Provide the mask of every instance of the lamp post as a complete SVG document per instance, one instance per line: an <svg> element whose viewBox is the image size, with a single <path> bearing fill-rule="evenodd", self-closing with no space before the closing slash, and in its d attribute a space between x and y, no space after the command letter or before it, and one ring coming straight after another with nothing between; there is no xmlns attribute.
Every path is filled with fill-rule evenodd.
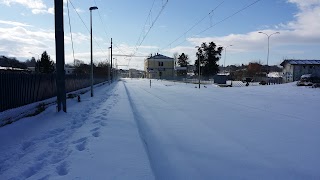
<svg viewBox="0 0 320 180"><path fill-rule="evenodd" d="M38 56L38 58L36 62L35 69L36 73L37 71L37 61L41 61L40 60L40 54L31 52L28 53L33 54ZM38 66L38 70L40 73L40 66Z"/></svg>
<svg viewBox="0 0 320 180"><path fill-rule="evenodd" d="M225 47L224 46L225 51L224 64L224 74L226 72L226 68L225 64L226 60L226 56L227 48L231 46L232 46L234 45L229 45Z"/></svg>
<svg viewBox="0 0 320 180"><path fill-rule="evenodd" d="M93 60L92 45L92 10L95 10L99 8L95 6L94 6L89 8L90 12L90 30L91 38L90 36L91 50L91 97L93 97Z"/></svg>
<svg viewBox="0 0 320 180"><path fill-rule="evenodd" d="M117 63L117 59L115 58L113 58L113 66L112 64L113 68L113 72L112 70L113 74L112 76L115 80L116 79L117 67L116 63L117 65L116 61Z"/></svg>
<svg viewBox="0 0 320 180"><path fill-rule="evenodd" d="M265 33L260 31L260 32L257 33L265 34L268 38L268 46L267 61L267 74L269 74L268 59L269 61L269 51L270 37L275 34L280 34L280 32L277 32L270 34Z"/></svg>
<svg viewBox="0 0 320 180"><path fill-rule="evenodd" d="M28 53L36 55L38 56L38 59L36 60L40 60L40 54L31 52Z"/></svg>
<svg viewBox="0 0 320 180"><path fill-rule="evenodd" d="M108 73L108 81L110 85L111 83L111 61L112 63L111 57L111 53L109 53L109 64L108 68L109 66ZM110 49L110 51L112 47L111 46L107 49Z"/></svg>
<svg viewBox="0 0 320 180"><path fill-rule="evenodd" d="M198 78L199 90L200 88L200 80L201 82L200 77L200 56L201 55L197 54L198 58ZM198 50L201 48L198 46L194 47L199 49Z"/></svg>

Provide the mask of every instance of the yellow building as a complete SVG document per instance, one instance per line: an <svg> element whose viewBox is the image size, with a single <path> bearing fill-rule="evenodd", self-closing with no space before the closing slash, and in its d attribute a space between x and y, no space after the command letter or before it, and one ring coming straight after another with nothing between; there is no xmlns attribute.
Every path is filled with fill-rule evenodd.
<svg viewBox="0 0 320 180"><path fill-rule="evenodd" d="M148 58L144 61L144 69L146 74L146 78L157 79L173 79L174 75L174 59L157 53L157 54Z"/></svg>

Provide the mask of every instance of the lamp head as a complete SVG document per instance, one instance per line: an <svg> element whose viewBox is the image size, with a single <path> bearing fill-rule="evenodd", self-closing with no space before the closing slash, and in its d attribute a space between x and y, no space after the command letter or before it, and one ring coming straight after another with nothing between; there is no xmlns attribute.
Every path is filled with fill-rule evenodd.
<svg viewBox="0 0 320 180"><path fill-rule="evenodd" d="M92 11L90 10L95 10L99 8L96 6L92 6L94 7L90 7L89 10Z"/></svg>

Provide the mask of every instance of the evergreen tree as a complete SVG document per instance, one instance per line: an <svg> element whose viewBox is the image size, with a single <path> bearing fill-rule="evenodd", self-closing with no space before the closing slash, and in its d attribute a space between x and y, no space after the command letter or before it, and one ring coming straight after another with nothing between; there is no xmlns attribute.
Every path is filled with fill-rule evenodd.
<svg viewBox="0 0 320 180"><path fill-rule="evenodd" d="M219 67L217 63L221 57L221 53L223 49L222 47L217 47L215 43L213 42L208 43L210 44L203 43L198 49L197 56L198 60L196 60L195 65L197 68L198 66L198 62L200 58L201 71L201 75L208 78L213 76L219 72ZM197 69L195 72L197 72L198 68Z"/></svg>
<svg viewBox="0 0 320 180"><path fill-rule="evenodd" d="M54 63L50 58L50 56L46 53L48 52L44 51L41 56L40 62L39 59L36 64L36 71L41 73L50 74L48 73L53 73L55 69L54 67Z"/></svg>
<svg viewBox="0 0 320 180"><path fill-rule="evenodd" d="M187 55L183 53L176 59L178 59L177 63L180 67L184 67L188 68L187 67L189 63L188 59L189 59L188 55ZM177 72L177 75L180 76L185 76L187 74L187 70L181 70Z"/></svg>

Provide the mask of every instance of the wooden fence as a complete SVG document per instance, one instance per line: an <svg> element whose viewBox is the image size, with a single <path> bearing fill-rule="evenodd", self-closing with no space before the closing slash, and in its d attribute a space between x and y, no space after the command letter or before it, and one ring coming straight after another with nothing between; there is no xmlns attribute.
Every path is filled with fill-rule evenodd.
<svg viewBox="0 0 320 180"><path fill-rule="evenodd" d="M56 96L56 90L57 92L56 83L56 78L55 74L36 74L20 73L4 72L0 72L0 112L4 111L8 109L14 108L35 102L50 98ZM89 76L66 75L66 83L65 81L66 88L66 92L69 92L88 87L92 84ZM109 78L105 77L102 78L96 77L94 79L94 84L100 83L105 81Z"/></svg>

